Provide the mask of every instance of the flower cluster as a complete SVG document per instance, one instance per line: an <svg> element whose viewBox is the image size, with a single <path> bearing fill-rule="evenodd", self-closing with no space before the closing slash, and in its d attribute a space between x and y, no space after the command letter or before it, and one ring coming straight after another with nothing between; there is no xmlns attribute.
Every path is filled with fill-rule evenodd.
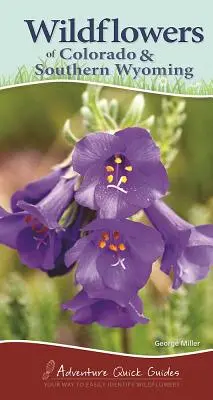
<svg viewBox="0 0 213 400"><path fill-rule="evenodd" d="M51 277L66 274L77 264L75 272L75 282L82 288L76 297L64 304L62 308L74 311L73 321L84 324L96 322L108 327L130 327L138 323L143 324L149 322L143 313L143 305L138 293L146 284L150 276L153 263L161 257L161 270L173 279L173 288L177 289L183 283L193 283L207 276L210 267L213 263L213 224L195 227L182 219L163 202L162 198L167 194L169 185L167 173L160 159L160 152L148 131L138 127L122 129L114 134L104 133L90 133L76 144L69 161L56 168L47 176L26 186L23 190L15 192L11 200L11 213L0 208L0 242L18 251L21 262L31 268L37 268L47 273ZM143 209L152 226L131 220L132 215Z"/></svg>

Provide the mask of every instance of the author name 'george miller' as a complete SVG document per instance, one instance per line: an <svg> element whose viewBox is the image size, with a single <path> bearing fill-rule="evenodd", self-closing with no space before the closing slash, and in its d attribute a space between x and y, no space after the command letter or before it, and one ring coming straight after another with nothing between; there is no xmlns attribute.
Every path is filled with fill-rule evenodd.
<svg viewBox="0 0 213 400"><path fill-rule="evenodd" d="M117 366L113 369L111 371L102 369L99 370L93 369L89 367L83 370L74 369L73 367L66 369L62 363L57 372L57 377L62 378L73 377L71 378L79 377L83 377L81 378L88 377L92 378L99 377L108 377L112 376L116 378L131 377L171 377L177 377L181 374L179 370L174 370L169 366L165 369L158 369L153 366L148 367L148 369L144 371L141 370L137 367L133 369L126 369L122 366Z"/></svg>

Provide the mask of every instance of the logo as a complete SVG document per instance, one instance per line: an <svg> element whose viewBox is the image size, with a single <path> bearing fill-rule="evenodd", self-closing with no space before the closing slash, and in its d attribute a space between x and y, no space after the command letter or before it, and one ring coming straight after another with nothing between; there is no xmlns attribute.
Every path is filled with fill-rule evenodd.
<svg viewBox="0 0 213 400"><path fill-rule="evenodd" d="M48 380L49 377L52 372L54 371L55 367L55 361L53 360L51 360L47 362L46 367L46 371L43 373L42 378L44 381Z"/></svg>

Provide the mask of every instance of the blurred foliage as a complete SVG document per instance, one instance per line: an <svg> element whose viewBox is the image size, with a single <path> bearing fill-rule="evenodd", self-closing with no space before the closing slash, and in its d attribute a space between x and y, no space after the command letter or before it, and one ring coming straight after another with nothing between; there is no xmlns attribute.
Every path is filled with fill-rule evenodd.
<svg viewBox="0 0 213 400"><path fill-rule="evenodd" d="M162 150L162 158L168 167L171 185L168 202L181 216L195 224L209 223L213 221L213 137L212 133L213 125L212 99L162 97L156 94L144 94L111 87L104 88L76 83L50 83L41 85L31 85L2 90L0 94L0 202L9 208L9 199L12 192L37 176L44 175L52 165L63 160L70 150L65 137L72 144L88 131L105 130L111 132L127 126L139 125L149 129ZM51 279L39 271L33 271L21 265L15 252L1 245L0 252L1 259L0 278L0 339L23 339L51 341L115 351L122 351L119 329L106 329L95 324L89 327L73 324L69 318L69 314L60 310L60 304L69 298L76 292L72 275ZM155 340L193 339L201 342L201 348L212 348L213 341L212 292L213 274L195 286L185 287L175 293L171 293L169 280L159 270L157 265L147 286L141 291L145 315L151 318L147 326L137 326L128 332L132 354L157 354L174 352L192 351L198 348L157 348L154 344ZM141 214L136 216L141 220Z"/></svg>
<svg viewBox="0 0 213 400"><path fill-rule="evenodd" d="M82 94L82 101L83 105L80 110L83 120L83 125L88 132L97 132L99 131L112 133L120 129L123 129L130 126L139 126L148 129L150 129L153 124L155 119L154 114L145 119L143 117L143 113L145 105L144 95L140 94L135 96L130 103L127 111L121 118L122 111L120 108L119 102L116 98L108 99L101 96L103 89L101 86L94 86L90 85ZM63 131L65 138L72 145L76 142L77 136L72 128L72 119L67 119L64 125Z"/></svg>
<svg viewBox="0 0 213 400"><path fill-rule="evenodd" d="M107 98L101 97L102 89L104 89L100 86L89 86L87 90L83 93L82 98L83 105L81 108L81 113L83 117L83 121L85 126L88 131L102 131L113 132L119 129L123 129L130 126L140 126L144 128L150 128L154 121L154 116L152 115L144 121L143 117L143 113L145 105L144 95L140 94L136 95L130 103L127 110L125 114L121 117L119 102L116 98L112 98L111 100L107 100Z"/></svg>
<svg viewBox="0 0 213 400"><path fill-rule="evenodd" d="M169 99L163 98L161 106L161 115L157 119L155 129L153 133L153 136L159 146L161 150L161 155L162 161L167 169L168 169L178 153L178 143L181 137L182 133L182 126L185 121L186 117L185 108L185 101L177 98Z"/></svg>
<svg viewBox="0 0 213 400"><path fill-rule="evenodd" d="M56 339L56 331L59 314L59 301L54 282L46 278L41 280L39 275L26 282L21 275L13 272L6 277L6 281L1 289L0 300L0 331L1 339L8 339L37 340L50 341Z"/></svg>

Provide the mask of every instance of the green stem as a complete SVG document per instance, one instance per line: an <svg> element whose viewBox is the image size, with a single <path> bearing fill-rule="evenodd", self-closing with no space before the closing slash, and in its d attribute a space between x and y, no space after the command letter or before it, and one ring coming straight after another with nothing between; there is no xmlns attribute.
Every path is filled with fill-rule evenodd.
<svg viewBox="0 0 213 400"><path fill-rule="evenodd" d="M128 330L125 328L121 328L120 332L121 336L121 344L122 352L125 353L129 354L130 352L130 338Z"/></svg>

